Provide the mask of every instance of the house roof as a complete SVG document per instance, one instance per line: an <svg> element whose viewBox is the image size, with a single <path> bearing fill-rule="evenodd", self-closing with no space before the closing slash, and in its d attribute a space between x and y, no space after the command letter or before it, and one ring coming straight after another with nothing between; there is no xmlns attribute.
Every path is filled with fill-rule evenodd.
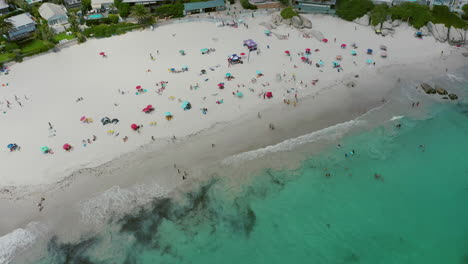
<svg viewBox="0 0 468 264"><path fill-rule="evenodd" d="M35 23L31 18L29 14L30 13L24 13L14 16L13 16L7 19L9 21L13 24L15 28L19 28L30 24L35 24Z"/></svg>
<svg viewBox="0 0 468 264"><path fill-rule="evenodd" d="M225 4L223 0L214 0L210 1L203 2L185 3L184 6L184 10L186 11L200 9L211 8L216 7L225 6Z"/></svg>
<svg viewBox="0 0 468 264"><path fill-rule="evenodd" d="M62 6L51 3L43 3L39 8L38 10L40 15L45 19L48 20L55 17L61 17L66 16L66 9Z"/></svg>

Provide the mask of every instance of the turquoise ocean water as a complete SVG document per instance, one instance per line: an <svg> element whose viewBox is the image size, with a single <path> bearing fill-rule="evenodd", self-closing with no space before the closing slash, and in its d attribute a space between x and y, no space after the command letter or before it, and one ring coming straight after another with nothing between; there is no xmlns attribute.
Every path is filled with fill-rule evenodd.
<svg viewBox="0 0 468 264"><path fill-rule="evenodd" d="M468 264L468 104L436 104L430 107L428 116L421 119L406 118L343 138L340 142L342 148L331 146L319 154L305 157L299 167L289 170L263 169L235 190L231 191L232 181L223 180L223 175L205 182L195 191L183 195L184 199L159 199L142 209L110 222L100 233L83 234L83 239L73 243L64 243L54 237L27 263L48 264L74 263L79 264L219 263L359 263L368 264L413 263L438 264L443 263ZM355 149L355 154L347 158L343 154ZM23 259L12 263L26 263ZM402 128L394 127L397 121Z"/></svg>

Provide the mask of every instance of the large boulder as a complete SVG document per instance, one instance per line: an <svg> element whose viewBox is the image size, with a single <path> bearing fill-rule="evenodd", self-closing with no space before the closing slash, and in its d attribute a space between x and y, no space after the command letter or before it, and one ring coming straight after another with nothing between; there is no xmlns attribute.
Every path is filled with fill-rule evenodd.
<svg viewBox="0 0 468 264"><path fill-rule="evenodd" d="M300 17L299 16L295 16L291 18L291 23L294 27L299 28L303 28L303 23Z"/></svg>
<svg viewBox="0 0 468 264"><path fill-rule="evenodd" d="M449 94L448 97L452 100L457 100L458 98L459 97L455 94Z"/></svg>
<svg viewBox="0 0 468 264"><path fill-rule="evenodd" d="M445 89L437 85L435 86L436 92L440 95L447 95L448 93Z"/></svg>
<svg viewBox="0 0 468 264"><path fill-rule="evenodd" d="M392 23L391 23L387 21L385 21L382 25L382 29L387 29L392 30L393 28L393 27Z"/></svg>
<svg viewBox="0 0 468 264"><path fill-rule="evenodd" d="M281 13L276 13L272 15L271 22L277 26L279 26L282 22L283 19L282 18L280 14Z"/></svg>
<svg viewBox="0 0 468 264"><path fill-rule="evenodd" d="M449 36L448 38L449 42L456 43L463 43L465 40L465 31L461 29L457 29L452 26L451 25L449 32Z"/></svg>
<svg viewBox="0 0 468 264"><path fill-rule="evenodd" d="M359 18L357 18L354 20L352 21L354 22L361 25L368 26L370 23L370 18L367 14Z"/></svg>
<svg viewBox="0 0 468 264"><path fill-rule="evenodd" d="M302 24L304 28L308 28L308 29L312 28L312 24L311 20L303 16L300 16L300 17L302 20Z"/></svg>
<svg viewBox="0 0 468 264"><path fill-rule="evenodd" d="M397 20L399 19L392 21L392 25L393 27L397 27L401 25L401 20Z"/></svg>
<svg viewBox="0 0 468 264"><path fill-rule="evenodd" d="M448 37L448 28L443 24L434 24L431 22L430 21L427 25L427 27L429 31L434 37L437 41L442 42L443 42L447 41Z"/></svg>
<svg viewBox="0 0 468 264"><path fill-rule="evenodd" d="M382 29L381 32L382 36L385 36L390 35L394 33L393 30L389 29Z"/></svg>
<svg viewBox="0 0 468 264"><path fill-rule="evenodd" d="M382 24L380 23L374 26L372 24L371 28L375 31L376 30L381 30L382 28Z"/></svg>
<svg viewBox="0 0 468 264"><path fill-rule="evenodd" d="M435 94L436 92L437 91L428 84L426 83L421 83L421 88L428 94Z"/></svg>
<svg viewBox="0 0 468 264"><path fill-rule="evenodd" d="M421 32L423 36L428 36L430 33L428 28L426 27L428 26L424 26L420 28L419 31L420 32Z"/></svg>
<svg viewBox="0 0 468 264"><path fill-rule="evenodd" d="M320 41L325 38L323 34L319 31L315 30L311 30L311 35L316 39Z"/></svg>
<svg viewBox="0 0 468 264"><path fill-rule="evenodd" d="M291 25L291 19L283 19L282 22L283 23L287 25Z"/></svg>

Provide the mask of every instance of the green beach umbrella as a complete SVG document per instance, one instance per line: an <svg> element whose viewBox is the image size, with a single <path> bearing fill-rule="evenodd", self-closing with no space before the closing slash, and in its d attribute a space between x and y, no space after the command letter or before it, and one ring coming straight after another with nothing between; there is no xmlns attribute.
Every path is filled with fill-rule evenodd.
<svg viewBox="0 0 468 264"><path fill-rule="evenodd" d="M50 150L47 146L43 146L42 148L41 146L41 152L45 153L49 151Z"/></svg>
<svg viewBox="0 0 468 264"><path fill-rule="evenodd" d="M237 92L236 95L238 97L243 97L243 93L241 92Z"/></svg>
<svg viewBox="0 0 468 264"><path fill-rule="evenodd" d="M202 51L200 52L205 53L209 51L210 50L206 48L200 50Z"/></svg>
<svg viewBox="0 0 468 264"><path fill-rule="evenodd" d="M226 73L226 77L231 77L233 75L230 73Z"/></svg>
<svg viewBox="0 0 468 264"><path fill-rule="evenodd" d="M261 75L263 73L261 71L257 70L256 73L257 75Z"/></svg>

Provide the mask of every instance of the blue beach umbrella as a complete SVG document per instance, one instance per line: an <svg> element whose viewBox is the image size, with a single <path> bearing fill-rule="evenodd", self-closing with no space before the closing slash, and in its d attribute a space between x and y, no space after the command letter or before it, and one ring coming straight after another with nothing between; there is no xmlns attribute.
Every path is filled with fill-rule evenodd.
<svg viewBox="0 0 468 264"><path fill-rule="evenodd" d="M367 53L370 54L372 54L373 50L371 49L367 49Z"/></svg>
<svg viewBox="0 0 468 264"><path fill-rule="evenodd" d="M209 49L206 48L199 50L203 53L205 53L209 51Z"/></svg>
<svg viewBox="0 0 468 264"><path fill-rule="evenodd" d="M226 73L226 77L231 77L233 75L230 73Z"/></svg>
<svg viewBox="0 0 468 264"><path fill-rule="evenodd" d="M241 92L237 92L236 95L238 97L243 97L243 93Z"/></svg>
<svg viewBox="0 0 468 264"><path fill-rule="evenodd" d="M308 53L304 55L304 57L309 58L311 54Z"/></svg>
<svg viewBox="0 0 468 264"><path fill-rule="evenodd" d="M334 61L333 62L333 66L338 66L340 64L338 62Z"/></svg>
<svg viewBox="0 0 468 264"><path fill-rule="evenodd" d="M351 51L351 55L354 55L352 56L357 55L356 51L354 50L353 50Z"/></svg>
<svg viewBox="0 0 468 264"><path fill-rule="evenodd" d="M190 103L188 101L184 101L181 106L183 109L189 109L189 107Z"/></svg>
<svg viewBox="0 0 468 264"><path fill-rule="evenodd" d="M257 70L256 73L257 75L261 75L263 73L261 71Z"/></svg>
<svg viewBox="0 0 468 264"><path fill-rule="evenodd" d="M322 66L324 65L324 62L321 60L317 63Z"/></svg>
<svg viewBox="0 0 468 264"><path fill-rule="evenodd" d="M366 63L367 61L367 64L372 64L374 62L370 59L367 59Z"/></svg>
<svg viewBox="0 0 468 264"><path fill-rule="evenodd" d="M271 31L269 30L265 30L264 33L267 34L271 34Z"/></svg>
<svg viewBox="0 0 468 264"><path fill-rule="evenodd" d="M9 149L13 148L16 144L8 144L7 148Z"/></svg>
<svg viewBox="0 0 468 264"><path fill-rule="evenodd" d="M173 115L169 112L165 112L165 116L168 117L172 116Z"/></svg>

